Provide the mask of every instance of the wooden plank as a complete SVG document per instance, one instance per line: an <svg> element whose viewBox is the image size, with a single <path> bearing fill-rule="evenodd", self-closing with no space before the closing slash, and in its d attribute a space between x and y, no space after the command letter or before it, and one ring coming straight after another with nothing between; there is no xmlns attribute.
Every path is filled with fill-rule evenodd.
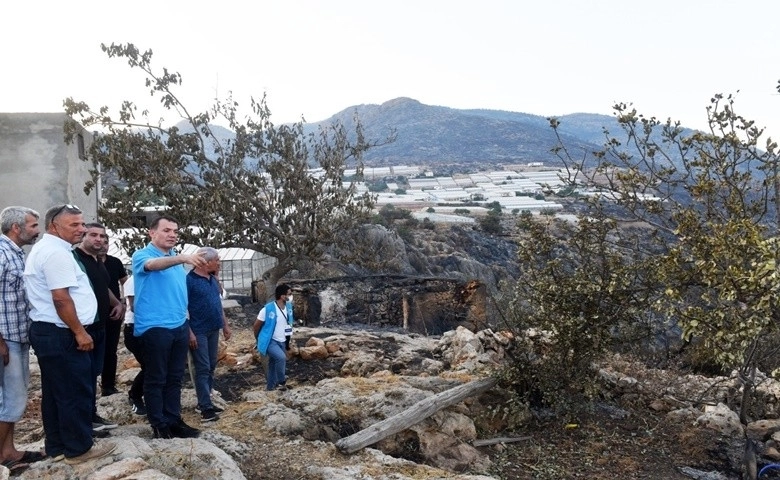
<svg viewBox="0 0 780 480"><path fill-rule="evenodd" d="M471 443L474 447L478 447L498 444L501 443L511 443L529 440L533 438L530 436L525 436L523 437L500 437L489 439L475 440Z"/></svg>
<svg viewBox="0 0 780 480"><path fill-rule="evenodd" d="M427 398L399 413L345 438L340 439L336 443L337 448L343 453L354 453L389 436L404 430L426 419L438 411L470 397L485 392L497 384L495 378L489 378L474 381L445 391Z"/></svg>

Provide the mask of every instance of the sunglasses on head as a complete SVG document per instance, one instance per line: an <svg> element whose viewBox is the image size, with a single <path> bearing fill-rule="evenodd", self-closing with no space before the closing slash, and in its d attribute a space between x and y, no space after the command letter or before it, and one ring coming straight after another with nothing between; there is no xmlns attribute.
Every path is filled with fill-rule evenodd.
<svg viewBox="0 0 780 480"><path fill-rule="evenodd" d="M82 212L78 206L71 204L64 204L57 210L51 218L54 219L64 211L67 209L68 210L74 210L78 212Z"/></svg>

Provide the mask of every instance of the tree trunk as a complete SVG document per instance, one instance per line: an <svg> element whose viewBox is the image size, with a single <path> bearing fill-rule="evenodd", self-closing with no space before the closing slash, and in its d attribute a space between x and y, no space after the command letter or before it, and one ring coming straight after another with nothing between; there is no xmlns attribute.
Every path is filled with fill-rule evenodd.
<svg viewBox="0 0 780 480"><path fill-rule="evenodd" d="M336 445L342 453L353 453L365 447L373 444L389 436L404 430L424 420L438 411L472 396L482 393L492 388L496 383L496 379L492 378L476 380L440 393L423 400L402 412L379 422L361 431L337 441Z"/></svg>

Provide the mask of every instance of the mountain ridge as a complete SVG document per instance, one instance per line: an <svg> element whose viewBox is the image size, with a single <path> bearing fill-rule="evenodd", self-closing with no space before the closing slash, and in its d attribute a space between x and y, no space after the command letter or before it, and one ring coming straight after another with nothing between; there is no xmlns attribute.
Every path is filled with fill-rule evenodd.
<svg viewBox="0 0 780 480"><path fill-rule="evenodd" d="M316 133L320 128L342 123L348 132L355 132L355 116L361 122L365 138L371 141L381 141L394 132L396 141L369 149L364 155L365 164L372 166L456 164L470 170L484 166L538 162L554 167L562 167L562 162L551 150L560 143L547 117L529 113L487 109L457 109L444 106L427 105L408 97L398 97L379 104L360 104L347 107L324 120L304 123L304 133ZM602 150L605 142L605 129L614 135L622 133L622 129L614 116L579 112L554 117L559 121L558 132L560 140L575 157L580 158L582 153ZM225 127L213 125L214 133L220 142L230 139L233 133ZM182 132L192 131L192 127L183 121L176 124Z"/></svg>
<svg viewBox="0 0 780 480"><path fill-rule="evenodd" d="M394 129L398 139L393 143L372 149L366 153L365 160L371 164L466 163L483 162L489 164L527 162L542 162L555 165L561 163L550 150L558 143L547 118L539 115L501 110L477 109L460 110L448 107L427 105L407 97L399 97L380 104L363 104L350 106L323 121L305 124L309 132L337 121L343 123L350 131L354 126L354 115L358 115L368 139L381 139ZM601 129L576 129L562 128L559 133L568 147L598 150L600 146L583 138L593 138ZM614 117L595 114L584 114L593 124L616 125ZM566 123L566 116L561 116L562 126Z"/></svg>

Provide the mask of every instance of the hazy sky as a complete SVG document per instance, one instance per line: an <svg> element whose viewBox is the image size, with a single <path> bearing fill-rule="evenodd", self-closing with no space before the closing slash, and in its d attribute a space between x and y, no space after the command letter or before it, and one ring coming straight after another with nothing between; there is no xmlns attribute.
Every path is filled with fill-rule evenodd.
<svg viewBox="0 0 780 480"><path fill-rule="evenodd" d="M130 69L123 61L106 57L99 44L133 42L140 48L154 50L154 65L182 73L184 84L181 97L191 110L203 110L217 94L223 98L230 90L242 106L266 92L275 123L299 120L318 121L355 104L379 104L403 95L427 104L459 108L489 108L550 116L579 112L611 114L614 102L632 102L641 113L680 120L688 127L704 128L710 96L738 92L736 109L780 140L780 97L775 89L780 78L780 2L773 0L656 0L648 3L631 0L475 0L303 0L269 1L135 0L126 2L45 0L4 2L0 8L1 112L61 111L63 98L73 97L95 107L131 99L143 107L154 106L144 88L141 72Z"/></svg>

